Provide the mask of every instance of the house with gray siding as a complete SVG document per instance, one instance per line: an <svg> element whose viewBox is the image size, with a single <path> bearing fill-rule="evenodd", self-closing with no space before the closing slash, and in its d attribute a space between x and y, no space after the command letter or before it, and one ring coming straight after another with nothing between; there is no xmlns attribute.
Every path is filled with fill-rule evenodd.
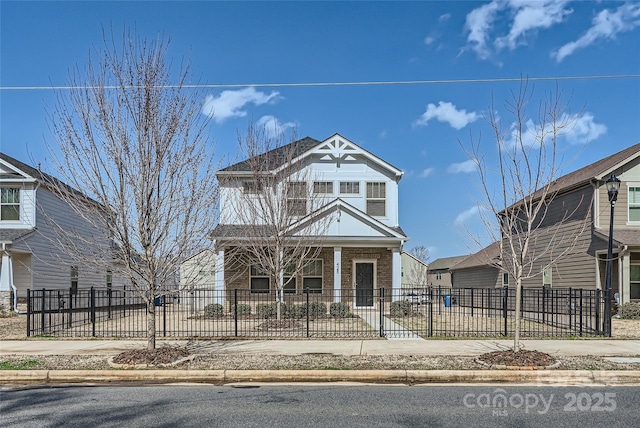
<svg viewBox="0 0 640 428"><path fill-rule="evenodd" d="M308 170L312 182L304 183L315 194L322 193L323 205L314 212L299 204L301 221L330 217L331 221L323 232L321 247L317 257L286 292L301 295L305 289L338 299L346 295L353 296L352 307L368 307L377 305L376 299L364 298L373 296L373 289L401 290L401 257L403 245L408 239L399 225L398 200L398 183L403 175L402 171L339 134L335 134L322 141L307 137L258 156L263 157L269 173L274 174L281 170L287 158L283 153L295 153L292 161L303 170ZM273 292L275 286L268 277L260 276L259 268L246 265L233 267L233 250L243 246L243 240L250 239L252 233L266 233L265 225L246 225L230 207L230 201L241 197L241 192L249 192L256 195L249 197L261 198L260 190L241 183L251 184L253 173L246 160L217 171L220 187L220 224L211 234L216 243L217 259L221 266L216 272L217 277L215 283L220 289L241 289L252 293ZM290 183L290 177L282 177L282 183Z"/></svg>
<svg viewBox="0 0 640 428"><path fill-rule="evenodd" d="M621 303L640 300L640 143L626 149L556 179L551 188L554 196L533 240L532 252L542 253L552 239L556 253L566 253L545 270L542 265L547 260L541 260L532 270L538 274L523 280L523 287L567 287L593 289L603 289L605 282L607 247L609 234L610 208L605 181L614 175L622 181L615 208L613 226L612 293L617 294ZM490 264L499 264L499 246L497 252L483 249L484 257L475 257L475 266L471 266L473 259L452 267L454 286L469 286L490 287L501 286L510 280L488 269ZM489 263L487 257L498 257Z"/></svg>
<svg viewBox="0 0 640 428"><path fill-rule="evenodd" d="M73 209L51 191L50 183L56 178L0 152L0 248L2 255L0 270L0 291L6 295L13 291L19 300L24 299L28 289L65 289L88 288L92 286L106 286L114 280L111 272L101 271L94 267L79 263L72 257L62 251L59 238L61 229L70 228L81 233L89 239L100 236L104 239L105 233L93 229L74 213ZM95 240L97 246L105 240ZM108 255L108 247L103 254Z"/></svg>

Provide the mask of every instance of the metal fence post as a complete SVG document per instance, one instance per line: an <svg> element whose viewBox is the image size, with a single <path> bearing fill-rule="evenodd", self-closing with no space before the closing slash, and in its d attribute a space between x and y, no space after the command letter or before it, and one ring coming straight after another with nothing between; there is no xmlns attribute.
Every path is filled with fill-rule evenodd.
<svg viewBox="0 0 640 428"><path fill-rule="evenodd" d="M46 305L45 299L46 291L43 287L42 291L41 308L41 333L45 333L46 332L45 327L45 303Z"/></svg>
<svg viewBox="0 0 640 428"><path fill-rule="evenodd" d="M579 325L579 336L582 337L583 333L583 290L581 287L579 290L579 296L580 300L579 311L580 320Z"/></svg>
<svg viewBox="0 0 640 428"><path fill-rule="evenodd" d="M306 294L306 336L309 337L309 326L310 322L309 315L310 310L309 301L309 289L307 288L303 290Z"/></svg>
<svg viewBox="0 0 640 428"><path fill-rule="evenodd" d="M379 291L380 299L379 297L380 302L379 307L380 311L380 315L379 319L380 323L380 337L384 337L385 333L384 328L384 288L380 288Z"/></svg>
<svg viewBox="0 0 640 428"><path fill-rule="evenodd" d="M234 311L235 337L239 336L238 335L238 301L237 294L238 290L236 287L234 290Z"/></svg>
<svg viewBox="0 0 640 428"><path fill-rule="evenodd" d="M27 329L26 336L30 338L31 328L31 318L33 314L32 311L31 290L27 288Z"/></svg>
<svg viewBox="0 0 640 428"><path fill-rule="evenodd" d="M596 321L596 326L597 332L601 333L602 332L600 322L600 317L601 297L601 291L600 289L596 289L596 311L595 315Z"/></svg>
<svg viewBox="0 0 640 428"><path fill-rule="evenodd" d="M575 319L573 307L573 290L570 286L569 289L568 307L569 315L569 322L568 320L569 326L569 330L570 332L573 328L573 321L575 321Z"/></svg>
<svg viewBox="0 0 640 428"><path fill-rule="evenodd" d="M471 288L471 298L470 296L471 304L471 315L473 318L474 314L474 288Z"/></svg>
<svg viewBox="0 0 640 428"><path fill-rule="evenodd" d="M92 333L92 337L96 337L96 332L95 305L95 291L94 287L91 287L90 292L90 309L91 313Z"/></svg>
<svg viewBox="0 0 640 428"><path fill-rule="evenodd" d="M504 336L508 336L508 287L504 285L503 290L503 307L504 327Z"/></svg>
<svg viewBox="0 0 640 428"><path fill-rule="evenodd" d="M68 313L68 317L67 322L68 328L72 328L73 306L73 298L71 288L69 290L69 298Z"/></svg>
<svg viewBox="0 0 640 428"><path fill-rule="evenodd" d="M163 336L166 337L166 296L164 293L161 297L160 295L160 303L162 304L163 320Z"/></svg>

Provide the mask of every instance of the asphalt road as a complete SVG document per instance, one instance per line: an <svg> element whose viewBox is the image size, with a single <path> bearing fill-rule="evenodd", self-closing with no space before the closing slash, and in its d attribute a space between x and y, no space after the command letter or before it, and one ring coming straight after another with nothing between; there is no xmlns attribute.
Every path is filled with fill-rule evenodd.
<svg viewBox="0 0 640 428"><path fill-rule="evenodd" d="M247 385L225 386L194 385L134 386L46 386L0 389L0 427L88 427L101 426L154 427L307 427L495 427L500 426L523 427L631 427L640 425L640 387L556 387L516 386L393 386L371 385Z"/></svg>

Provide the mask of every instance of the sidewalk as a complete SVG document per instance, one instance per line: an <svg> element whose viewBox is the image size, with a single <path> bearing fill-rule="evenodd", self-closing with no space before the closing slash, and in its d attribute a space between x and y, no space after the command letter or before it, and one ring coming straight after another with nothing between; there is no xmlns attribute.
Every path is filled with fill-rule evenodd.
<svg viewBox="0 0 640 428"><path fill-rule="evenodd" d="M188 345L192 353L225 353L282 355L327 354L356 356L361 355L411 355L434 356L475 356L491 351L509 349L513 344L513 340L395 340L288 340L188 341L181 340L165 341L158 341L157 347L165 345L182 346ZM146 348L146 340L24 340L22 341L0 341L0 355L18 354L23 355L115 355L126 350ZM521 340L524 349L541 351L554 355L571 356L590 355L597 356L640 357L640 340Z"/></svg>

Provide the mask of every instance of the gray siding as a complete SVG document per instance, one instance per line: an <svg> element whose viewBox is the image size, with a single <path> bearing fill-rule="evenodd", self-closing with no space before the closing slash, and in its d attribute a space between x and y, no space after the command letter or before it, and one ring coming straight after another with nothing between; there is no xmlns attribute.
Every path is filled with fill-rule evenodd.
<svg viewBox="0 0 640 428"><path fill-rule="evenodd" d="M473 268L458 270L452 272L452 279L453 287L458 288L468 288L472 287L479 288L495 288L498 283L499 276L499 272L497 268L490 266L480 266Z"/></svg>

